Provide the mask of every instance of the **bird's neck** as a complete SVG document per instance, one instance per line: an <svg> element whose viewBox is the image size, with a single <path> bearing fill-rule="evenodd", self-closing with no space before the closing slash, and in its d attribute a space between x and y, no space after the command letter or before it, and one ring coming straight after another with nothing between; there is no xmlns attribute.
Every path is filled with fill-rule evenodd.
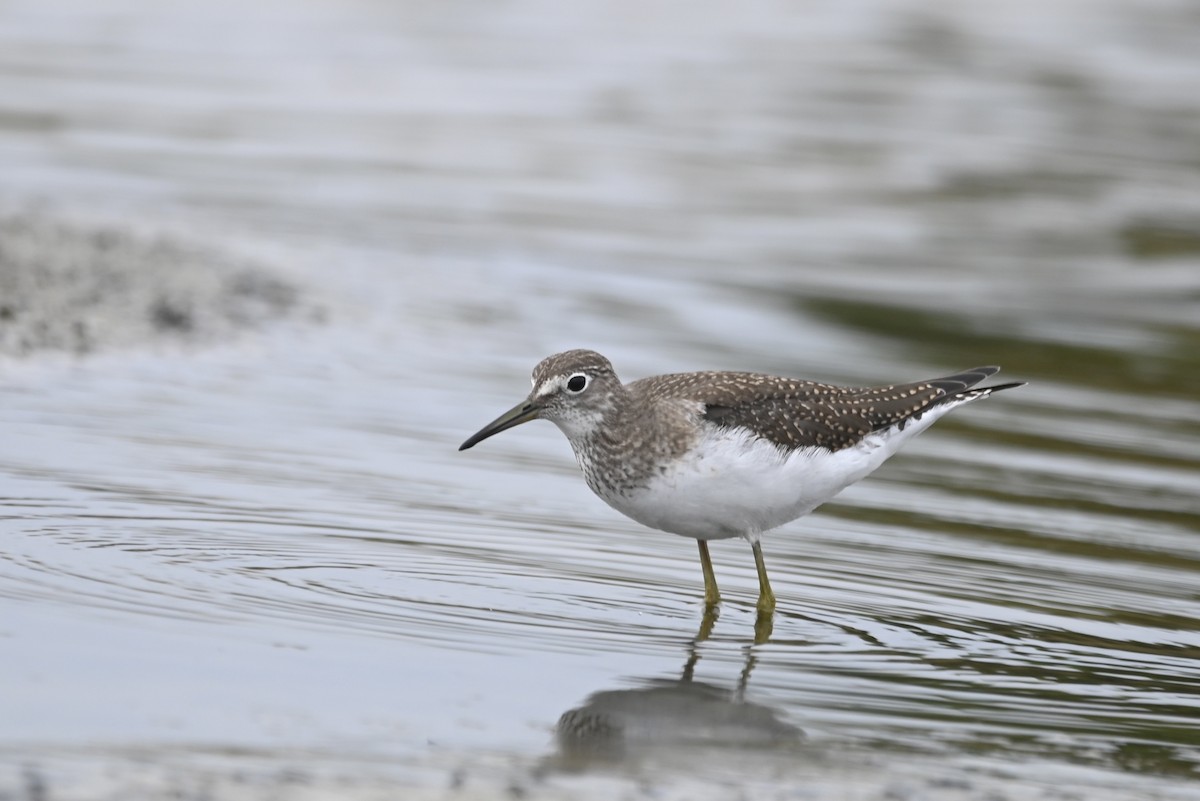
<svg viewBox="0 0 1200 801"><path fill-rule="evenodd" d="M600 416L597 422L569 438L577 460L593 490L606 499L644 485L660 464L682 455L692 444L697 434L694 425L690 425L688 408L668 404L645 404L628 394L618 400Z"/></svg>

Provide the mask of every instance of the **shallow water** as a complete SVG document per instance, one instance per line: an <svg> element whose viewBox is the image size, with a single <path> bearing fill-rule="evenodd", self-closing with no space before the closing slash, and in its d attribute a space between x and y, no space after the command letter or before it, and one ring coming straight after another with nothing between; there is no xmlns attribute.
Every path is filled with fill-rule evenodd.
<svg viewBox="0 0 1200 801"><path fill-rule="evenodd" d="M255 798L285 788L330 796L511 792L533 797L827 797L1200 798L1200 248L1194 132L1200 122L1200 28L1189 4L1069 4L944 11L918 4L831 5L800 17L766 3L711 18L680 4L650 21L626 3L429 7L377 3L144 4L8 3L0 13L0 133L4 202L89 224L123 224L256 257L321 301L325 322L292 321L203 350L169 342L93 355L4 361L0 383L0 790L14 797L155 797L183 791ZM456 445L526 392L528 371L541 356L572 345L602 349L626 378L693 368L763 369L855 384L922 378L984 362L1031 386L955 412L866 482L764 541L779 606L768 641L755 643L753 560L744 542L713 544L725 605L702 642L701 577L692 542L639 528L590 495L552 425L529 425L459 454Z"/></svg>

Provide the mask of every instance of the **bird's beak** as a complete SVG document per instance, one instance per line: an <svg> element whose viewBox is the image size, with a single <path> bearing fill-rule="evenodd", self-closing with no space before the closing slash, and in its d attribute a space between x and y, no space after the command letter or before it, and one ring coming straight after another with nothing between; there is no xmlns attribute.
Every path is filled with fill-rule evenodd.
<svg viewBox="0 0 1200 801"><path fill-rule="evenodd" d="M528 399L523 401L488 424L460 445L459 450L461 451L472 447L476 444L496 434L534 419L538 418L541 410L540 406Z"/></svg>

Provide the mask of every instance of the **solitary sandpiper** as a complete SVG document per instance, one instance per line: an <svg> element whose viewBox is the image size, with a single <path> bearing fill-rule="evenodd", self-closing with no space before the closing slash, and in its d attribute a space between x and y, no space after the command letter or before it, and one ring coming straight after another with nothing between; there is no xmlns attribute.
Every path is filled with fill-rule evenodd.
<svg viewBox="0 0 1200 801"><path fill-rule="evenodd" d="M530 396L463 442L462 451L495 434L536 418L551 420L567 436L590 489L617 510L646 526L697 539L704 578L706 605L714 607L720 598L706 541L741 536L751 543L759 582L758 612L770 614L776 603L765 568L760 541L762 533L807 514L876 469L905 443L953 408L1023 383L975 386L1000 368L981 367L926 381L875 387L847 387L747 372L694 372L654 376L623 385L608 359L595 351L576 349L550 356L534 367Z"/></svg>

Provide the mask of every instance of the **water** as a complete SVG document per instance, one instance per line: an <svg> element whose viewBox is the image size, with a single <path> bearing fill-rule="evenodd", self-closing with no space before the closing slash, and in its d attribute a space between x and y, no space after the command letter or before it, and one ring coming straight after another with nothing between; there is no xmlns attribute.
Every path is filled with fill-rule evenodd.
<svg viewBox="0 0 1200 801"><path fill-rule="evenodd" d="M1010 4L993 9L877 3L789 9L762 2L734 12L612 3L418 6L386 3L7 3L0 12L0 201L83 229L115 226L268 265L322 311L212 345L157 341L90 354L4 360L0 391L0 793L16 798L257 797L558 797L979 798L1200 798L1200 362L1197 165L1200 28L1188 3ZM690 541L639 528L590 495L554 427L533 423L460 454L456 445L526 392L528 370L545 354L574 345L601 349L625 377L700 368L762 369L855 383L922 378L984 362L1031 386L955 412L869 480L764 542L780 609L767 642L754 643L754 564L744 542L712 546L725 604L704 640L700 570Z"/></svg>

